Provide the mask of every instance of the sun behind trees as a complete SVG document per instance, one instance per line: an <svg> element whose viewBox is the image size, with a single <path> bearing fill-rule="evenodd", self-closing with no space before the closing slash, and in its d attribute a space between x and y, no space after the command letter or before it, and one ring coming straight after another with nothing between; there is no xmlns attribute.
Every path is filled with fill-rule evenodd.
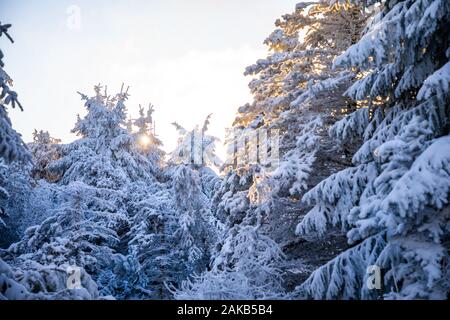
<svg viewBox="0 0 450 320"><path fill-rule="evenodd" d="M0 246L0 299L445 299L449 291L449 240L450 140L449 133L450 79L449 44L450 2L442 0L408 0L400 1L324 1L298 4L294 12L280 17L265 42L269 54L244 70L254 78L248 83L254 100L239 108L225 141L229 156L223 164L214 152L218 139L208 134L211 116L191 130L173 123L179 135L177 147L166 156L156 132L152 104L146 109L140 106L136 120L127 115L128 89L123 88L114 96L98 84L92 96L79 93L88 114L78 118L73 130L78 139L65 145L45 131L34 131L33 142L25 145L9 120L6 108L18 106L17 94L10 89L11 80L0 61ZM2 25L0 34L8 37L9 25ZM211 168L220 166L220 176Z"/></svg>

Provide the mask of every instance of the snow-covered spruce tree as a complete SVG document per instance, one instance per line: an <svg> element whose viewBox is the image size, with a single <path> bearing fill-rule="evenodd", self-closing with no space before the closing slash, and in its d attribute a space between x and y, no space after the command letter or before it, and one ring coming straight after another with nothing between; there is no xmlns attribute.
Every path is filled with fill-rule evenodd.
<svg viewBox="0 0 450 320"><path fill-rule="evenodd" d="M239 210L243 210L242 203L249 210L255 210L255 214L246 216L241 222L225 228L225 232L213 253L210 268L199 275L195 275L183 282L178 290L174 290L175 299L271 299L280 298L283 294L281 272L277 267L283 259L283 255L277 243L260 232L261 222L261 215L258 211L259 204L252 203L257 199L251 197L250 203L245 199L233 198L234 203L229 203L230 207L237 205ZM239 179L238 175L228 175L228 179ZM247 197L248 191L241 191L242 197ZM231 181L225 181L226 185Z"/></svg>
<svg viewBox="0 0 450 320"><path fill-rule="evenodd" d="M173 199L170 183L166 182L170 179L163 169L164 153L161 149L162 143L156 136L152 115L155 109L150 104L146 112L139 105L139 116L136 120L130 118L127 122L127 129L132 135L138 151L150 162L150 172L157 178L153 182L137 181L128 184L125 191L126 196L125 201L130 222L130 230L123 236L123 242L127 244L128 250L128 260L136 262L136 277L125 298L140 299L170 299L172 295L167 288L166 283L178 283L186 276L182 266L179 262L181 258L178 250L174 250L172 238L176 228Z"/></svg>
<svg viewBox="0 0 450 320"><path fill-rule="evenodd" d="M182 211L188 211L196 207L207 209L202 214L203 218L220 230L223 230L223 224L219 221L211 210L211 198L222 181L212 169L220 167L222 162L216 154L215 146L219 139L213 136L207 134L208 128L210 121L211 115L208 115L204 122L202 127L196 126L193 130L189 131L184 128L177 123L173 123L179 134L179 138L176 148L170 153L168 162L170 166L169 169L169 174L175 178L174 182L190 184L199 190L199 194L192 193L192 200L189 205L190 209L180 207ZM178 189L178 191L183 192L183 186L176 186L174 183L174 188ZM183 195L181 193L179 196L181 207ZM187 180L183 182L182 176L186 176Z"/></svg>
<svg viewBox="0 0 450 320"><path fill-rule="evenodd" d="M282 281L280 271L276 266L282 259L283 254L276 243L271 239L258 231L261 225L261 220L247 221L236 224L230 229L226 231L216 249L210 267L200 275L196 274L184 281L178 289L173 290L175 299L262 299L279 298L282 291L281 285ZM191 175L191 179L183 179L184 183L189 180L191 185L197 184L195 176L192 176L193 171L187 164L178 169L184 176ZM181 200L188 198L194 199L194 195L190 196L180 192ZM238 179L238 175L228 175L228 178L232 177ZM242 196L247 197L248 192L243 191ZM250 202L258 201L250 196ZM223 185L218 187L223 189ZM190 187L193 191L195 188Z"/></svg>
<svg viewBox="0 0 450 320"><path fill-rule="evenodd" d="M14 107L20 105L17 101L17 94L10 90L11 79L4 70L3 53L0 48L0 84L1 88L0 101L0 230L3 243L5 223L4 220L8 215L4 207L9 195L5 187L7 180L7 172L8 168L6 164L18 158L27 158L28 156L22 140L20 136L12 127L11 121L8 116L6 107L9 103ZM0 299L5 299L24 298L27 293L26 289L16 282L14 275L10 267L0 258ZM2 25L0 21L0 37L4 35L12 42L14 41L8 33L8 29L12 26L8 24Z"/></svg>
<svg viewBox="0 0 450 320"><path fill-rule="evenodd" d="M26 149L26 147L20 136L12 127L12 125L7 113L7 107L11 106L12 108L19 107L22 111L22 107L20 103L17 99L17 93L11 89L12 84L12 80L8 74L4 70L3 54L0 49L0 85L1 89L0 96L0 157L3 158L6 162L10 162L14 160L22 160L29 161L29 154ZM8 33L8 29L12 26L9 24L2 25L0 22L0 37L4 35L12 42L14 41Z"/></svg>
<svg viewBox="0 0 450 320"><path fill-rule="evenodd" d="M186 258L188 262L188 274L201 272L208 263L211 246L222 230L222 224L216 219L211 210L210 196L216 185L220 180L210 168L220 166L220 160L215 153L215 144L218 139L207 134L210 118L210 114L206 119L201 129L198 125L194 130L188 131L174 122L174 124L180 136L177 147L170 155L169 162L170 166L169 171L171 176L172 186L175 197L175 207L177 212L179 228L176 233L179 238L180 245L187 254Z"/></svg>
<svg viewBox="0 0 450 320"><path fill-rule="evenodd" d="M172 284L173 292L178 296L177 290L186 285L190 280L185 279L194 277L208 268L211 251L224 230L224 226L214 215L211 209L211 197L220 180L210 167L219 165L220 161L215 152L215 146L216 138L207 134L210 119L208 115L202 127L197 126L190 132L174 122L174 124L180 135L177 146L174 151L170 154L169 167L172 188L175 195L175 200L174 204L177 221L177 227L174 235L177 246L181 252L186 271L183 284L180 282Z"/></svg>
<svg viewBox="0 0 450 320"><path fill-rule="evenodd" d="M126 110L125 103L129 94L121 88L121 92L113 97L108 96L107 91L101 92L102 88L99 84L95 88L95 96L89 97L80 93L88 112L84 119L79 117L72 131L81 137L81 138L61 148L61 158L50 165L49 169L53 174L61 174L60 184L67 184L72 181L82 181L89 185L101 188L119 189L128 182L141 180L152 181L153 177L149 169L149 161L139 151L135 145L133 137L126 129Z"/></svg>
<svg viewBox="0 0 450 320"><path fill-rule="evenodd" d="M7 113L7 106L10 105L14 108L16 105L22 108L20 104L17 100L17 93L10 89L12 81L8 74L4 70L3 53L0 48L0 84L1 88L0 99L0 229L2 241L0 242L4 242L6 224L3 220L8 217L8 213L5 208L10 195L5 187L8 181L8 168L7 164L15 160L28 160L29 156L22 140L20 136L12 127L11 121ZM21 298L25 297L28 292L17 282L11 269L0 257L0 299L8 299ZM12 26L8 24L2 25L0 22L0 37L4 35L12 42L14 42L7 30Z"/></svg>
<svg viewBox="0 0 450 320"><path fill-rule="evenodd" d="M354 73L332 68L332 59L358 39L366 18L361 8L354 6L332 11L327 5L314 3L302 3L297 5L295 12L276 22L277 28L265 42L269 47L269 56L246 69L246 74L257 76L250 84L255 101L240 108L227 140L229 156L228 167L222 184L217 189L214 199L216 214L229 228L226 238L218 245L213 264L221 265L199 279L184 287L188 295L207 286L210 279L226 278L239 267L236 263L237 258L229 254L239 245L252 247L252 244L240 243L239 240L262 239L270 250L265 251L266 260L258 260L260 270L270 270L263 279L271 278L272 288L259 288L257 274L241 269L239 275L249 283L249 297L274 297L282 295L280 262L283 256L273 238L284 245L294 238L285 235L293 232L299 215L304 212L304 208L297 205L296 200L307 190L338 167L347 167L350 161L341 158L346 150L333 143L327 135L327 128L356 105L350 100L341 96L351 83ZM279 148L280 159L275 159L277 144L270 140L276 138L277 129L280 135ZM248 258L246 251L241 251L243 261ZM243 292L241 288L235 286L236 292ZM315 175L309 175L314 169Z"/></svg>
<svg viewBox="0 0 450 320"><path fill-rule="evenodd" d="M201 272L205 269L209 262L211 243L215 236L214 231L214 226L207 225L210 219L211 213L208 207L208 200L201 190L201 182L199 173L188 165L180 164L172 169L172 186L175 197L175 208L178 226L175 232L175 241L182 253L183 262L185 265L186 276Z"/></svg>
<svg viewBox="0 0 450 320"><path fill-rule="evenodd" d="M10 88L12 85L12 80L8 74L4 71L3 53L0 48L0 85L1 89L0 96L0 164L1 168L0 179L0 200L6 201L8 193L5 187L6 180L7 164L15 160L27 162L29 161L30 157L25 145L20 136L13 128L7 112L7 107L11 106L12 108L19 107L22 111L22 107L20 103L17 99L17 93ZM0 37L4 35L12 42L14 41L8 33L8 29L12 26L9 24L2 25L0 22ZM2 219L6 214L4 208L0 204L0 225L5 225Z"/></svg>
<svg viewBox="0 0 450 320"><path fill-rule="evenodd" d="M156 136L155 129L155 123L152 116L154 111L154 106L150 103L145 113L144 108L139 105L139 117L131 122L138 130L133 134L135 138L135 143L139 146L139 150L150 159L151 163L156 167L152 170L155 174L159 172L165 155L164 151L161 149L162 143L160 139Z"/></svg>
<svg viewBox="0 0 450 320"><path fill-rule="evenodd" d="M214 151L214 144L216 138L206 135L207 127L209 120L208 116L202 129L203 135L202 140L200 128L190 132L177 125L180 135L179 144L174 152L170 154L170 164L164 174L166 178L157 183L150 185L132 184L130 188L129 211L134 212L132 220L133 224L128 234L130 253L136 257L140 264L139 279L136 285L136 297L155 299L168 299L173 297L170 287L179 287L182 281L195 272L200 272L206 268L212 244L215 242L220 225L214 217L210 209L209 198L213 191L215 184L220 180L214 172L206 166L218 161ZM203 143L203 149L208 151L203 163L200 156L198 164L190 164L192 146L194 131L196 137L201 137L196 143ZM202 147L197 145L198 149L201 153ZM139 127L139 120L135 125Z"/></svg>
<svg viewBox="0 0 450 320"><path fill-rule="evenodd" d="M329 133L343 143L357 133L365 141L353 157L353 167L341 171L324 180L305 196L305 200L316 205L298 226L297 233L304 237L321 236L332 226L339 226L346 232L351 248L315 271L296 291L302 298L353 299L389 298L394 299L445 299L449 291L448 260L450 214L448 199L450 183L449 91L450 75L450 43L449 38L450 2L441 0L408 0L404 1L382 1L379 13L369 22L361 40L336 59L334 65L361 69L365 73L345 92L349 97L366 102L366 108L351 114L333 127ZM373 281L376 268L381 268L381 287L378 291ZM355 132L352 127L364 129Z"/></svg>
<svg viewBox="0 0 450 320"><path fill-rule="evenodd" d="M286 233L293 233L298 216L304 210L298 207L297 201L306 191L336 170L350 165L350 161L346 156L347 150L332 142L327 133L329 127L346 113L358 107L353 102L341 94L349 87L355 74L342 68L333 69L332 60L358 39L367 17L360 7L354 6L332 10L328 5L320 3L299 3L294 13L285 15L281 19L276 21L277 28L265 41L269 48L269 55L246 69L245 74L256 76L249 85L254 97L253 103L240 107L229 138L229 151L232 157L227 163L238 170L230 170L224 180L224 184L215 197L215 202L219 216L227 216L231 224L238 223L248 214L249 200L247 196L250 189L266 189L266 211L274 210L284 212L286 206L295 207L296 215L288 214L266 215L263 228L279 241L288 242ZM266 134L269 139L275 138L276 129L279 133L279 163L272 168L263 161L261 137ZM240 149L251 150L258 150L258 163L250 163L245 160ZM250 137L243 144L241 140L246 136ZM273 146L269 146L267 153L271 154Z"/></svg>

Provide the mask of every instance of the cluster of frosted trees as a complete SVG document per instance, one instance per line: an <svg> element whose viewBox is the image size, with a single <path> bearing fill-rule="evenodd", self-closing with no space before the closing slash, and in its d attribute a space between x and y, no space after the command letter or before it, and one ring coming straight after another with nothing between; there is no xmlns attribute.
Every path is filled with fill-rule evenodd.
<svg viewBox="0 0 450 320"><path fill-rule="evenodd" d="M82 95L87 111L86 116L78 119L73 130L80 138L64 146L44 132L35 132L34 140L24 152L30 155L31 165L23 162L19 165L5 164L5 198L1 203L6 215L2 222L6 230L13 234L2 233L2 240L10 244L2 253L1 279L7 284L2 287L2 298L71 298L162 299L171 297L168 286L177 286L191 274L202 271L207 267L211 247L221 228L209 209L208 190L217 176L206 168L174 163L163 169L159 142L152 132L151 108L146 115L141 110L139 118L134 121L131 133L126 127L126 109L127 91L122 90L113 97L96 85L94 97ZM68 285L73 277L80 277L78 287L74 288Z"/></svg>
<svg viewBox="0 0 450 320"><path fill-rule="evenodd" d="M172 299L171 288L177 288L191 275L207 269L212 248L223 230L223 226L210 211L210 195L219 178L212 170L201 164L191 165L175 152L170 155L170 161L165 164L161 143L154 133L151 104L146 110L140 106L138 119L127 119L128 89L122 87L119 93L112 95L107 92L107 88L97 85L92 96L79 93L87 111L85 117L79 117L72 131L79 137L69 144L63 144L44 131L34 131L32 142L26 146L12 127L6 111L9 106L19 106L16 93L9 89L10 79L2 69L2 113L0 167L1 248L0 255L0 299ZM209 117L202 130L207 149L214 155L214 139L207 135ZM180 138L180 144L189 139L185 129ZM2 32L6 32L8 26L2 26Z"/></svg>
<svg viewBox="0 0 450 320"><path fill-rule="evenodd" d="M222 165L214 153L217 139L207 134L210 117L191 131L173 123L180 136L175 150L166 156L153 130L153 106L139 109L138 119L127 119L128 88L112 96L98 84L92 96L80 94L86 108L86 117L79 117L73 130L79 139L64 145L44 131L34 131L33 141L26 146L10 124L7 108L21 107L0 59L0 246L0 298L53 299L384 299L444 299L450 290L449 259L450 210L448 204L450 181L449 93L450 79L450 3L444 0L366 1L332 1L299 3L293 12L276 21L276 29L266 40L268 55L246 69L245 74L254 76L249 85L254 101L241 107L225 141L230 151L218 177L210 167ZM347 247L313 269L294 286L286 286L286 247L303 243L320 243L333 234L346 239ZM279 142L263 146L261 137L275 134ZM0 34L9 38L8 25L1 25Z"/></svg>
<svg viewBox="0 0 450 320"><path fill-rule="evenodd" d="M299 3L294 13L285 15L276 22L277 29L265 40L270 54L246 69L246 74L255 75L249 86L254 96L254 101L239 108L233 127L241 131L278 130L281 134L279 165L273 170L262 162L250 162L237 165L231 158L222 183L213 199L216 216L226 224L226 235L214 253L210 270L195 278L184 282L178 298L243 298L356 299L441 299L446 297L449 290L448 260L450 217L448 202L450 182L449 92L450 72L450 2L438 0L401 1L330 1L318 3ZM332 233L339 233L347 238L348 248L312 272L307 279L288 292L279 280L283 257L279 249L288 239L296 236L310 242L318 242ZM238 138L231 134L227 139L232 151ZM299 213L293 221L286 214L290 208ZM247 149L255 149L250 138Z"/></svg>

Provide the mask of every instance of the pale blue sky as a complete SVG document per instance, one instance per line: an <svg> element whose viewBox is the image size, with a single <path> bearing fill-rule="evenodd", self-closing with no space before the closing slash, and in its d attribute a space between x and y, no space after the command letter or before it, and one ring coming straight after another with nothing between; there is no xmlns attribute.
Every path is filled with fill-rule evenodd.
<svg viewBox="0 0 450 320"><path fill-rule="evenodd" d="M170 123L176 121L188 128L203 121L207 114L213 113L211 132L223 140L224 128L231 125L237 108L252 100L247 85L249 79L243 76L244 68L267 54L263 41L274 28L274 21L282 15L293 11L297 0L153 0L149 1L125 0L66 1L0 0L0 22L14 24L10 31L16 43L12 45L4 37L0 38L0 44L5 54L6 70L14 80L14 86L26 111L10 110L15 129L23 135L25 141L30 141L33 128L48 130L54 136L68 142L76 138L70 132L75 122L77 113L84 114L83 104L76 91L92 94L92 86L97 83L107 84L110 93L119 89L122 82L130 86L130 99L127 106L132 116L136 115L139 103L146 105L151 101L155 106L156 129L168 152L176 142L176 133ZM80 30L67 27L69 15L66 11L73 4L80 8Z"/></svg>

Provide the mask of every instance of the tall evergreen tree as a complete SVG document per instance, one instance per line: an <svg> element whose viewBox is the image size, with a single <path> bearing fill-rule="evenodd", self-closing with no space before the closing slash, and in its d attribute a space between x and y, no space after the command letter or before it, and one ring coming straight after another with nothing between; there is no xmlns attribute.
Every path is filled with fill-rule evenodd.
<svg viewBox="0 0 450 320"><path fill-rule="evenodd" d="M276 22L277 29L264 41L269 47L268 57L247 68L245 74L257 76L249 85L254 97L253 103L239 108L228 142L231 159L226 163L232 167L224 180L229 186L220 188L215 201L220 215L230 217L234 223L239 223L247 215L251 215L254 210L250 210L248 190L265 190L265 201L259 206L267 213L280 206L297 206L296 202L305 192L335 170L350 165L346 149L336 145L328 136L327 132L329 127L346 113L357 108L354 102L350 99L341 96L350 85L357 73L340 68L333 68L332 63L333 59L358 39L367 17L361 8L354 6L337 10L321 3L299 3L294 13L285 15ZM283 237L287 232L292 232L298 216L292 217L285 215L267 215L265 226L274 236ZM264 163L264 147L262 138L278 139L273 133L279 131L279 141L269 141L267 150L269 163ZM248 151L256 150L258 162L246 160ZM275 159L275 150L279 146L279 159ZM240 141L246 136L250 137L245 142ZM275 160L274 167L269 165Z"/></svg>
<svg viewBox="0 0 450 320"><path fill-rule="evenodd" d="M170 164L165 173L167 179L155 184L148 185L136 184L130 185L130 209L134 212L132 228L128 234L130 255L134 256L139 262L139 278L136 284L135 296L153 299L168 299L174 297L171 288L178 288L185 279L204 270L208 264L211 247L215 242L220 225L213 216L209 206L208 192L211 193L212 184L219 178L204 164L191 164L192 141L190 133L177 124L177 129L181 133L178 146L171 154ZM213 142L216 138L205 136L204 145L210 150L214 150ZM203 132L207 131L207 124L204 125Z"/></svg>
<svg viewBox="0 0 450 320"><path fill-rule="evenodd" d="M134 134L139 150L148 157L153 165L155 166L154 170L155 174L161 166L164 159L165 153L161 148L162 144L161 140L156 136L155 127L155 123L153 119L154 106L150 103L145 113L144 108L139 105L139 117L132 122L137 129L137 130Z"/></svg>
<svg viewBox="0 0 450 320"><path fill-rule="evenodd" d="M219 182L217 176L208 166L216 166L221 162L215 153L215 146L216 138L207 134L210 117L208 115L202 127L196 126L194 130L189 131L175 123L173 123L180 135L177 146L171 154L169 161L172 165L169 169L171 175L172 187L175 198L175 208L178 226L175 233L178 244L184 253L187 275L201 272L207 267L210 257L210 251L222 229L222 224L216 219L211 210L210 198L208 196L216 186L212 186L211 181Z"/></svg>
<svg viewBox="0 0 450 320"><path fill-rule="evenodd" d="M358 39L367 17L360 7L352 6L347 8L331 9L328 5L320 3L299 3L294 13L286 15L276 22L277 29L264 41L269 47L268 57L247 68L245 74L256 76L249 84L255 101L240 108L227 141L230 156L222 185L218 188L214 198L216 213L228 226L227 236L221 241L215 254L216 261L225 260L229 272L238 268L236 258L231 258L229 252L235 252L238 246L252 245L238 242L262 238L268 243L272 257L260 262L259 268L275 268L272 274L273 296L282 294L280 268L283 264L279 244L285 245L295 241L294 235L295 225L306 209L298 200L308 190L335 170L351 165L346 158L346 148L336 145L327 134L328 128L346 113L358 107L352 100L341 96L358 73L340 68L334 69L331 63L333 59ZM255 283L257 273L248 272L248 282ZM195 288L199 283L195 282L190 287ZM279 132L279 141L273 141L277 136ZM207 283L203 278L200 283Z"/></svg>
<svg viewBox="0 0 450 320"><path fill-rule="evenodd" d="M365 106L336 124L329 132L344 144L357 133L364 142L353 156L353 167L341 171L324 180L305 196L305 200L315 205L296 230L301 236L322 235L332 226L339 226L345 231L352 247L316 271L298 288L299 296L313 298L397 298L402 299L445 298L449 289L448 274L448 257L449 211L448 207L449 181L449 104L450 59L448 26L450 22L450 2L438 0L386 1L381 4L381 11L373 17L360 40L335 60L335 65L350 68L357 68L364 72L345 93ZM377 290L370 285L373 274L366 271L374 266L382 270L382 287ZM362 128L356 131L350 128Z"/></svg>
<svg viewBox="0 0 450 320"><path fill-rule="evenodd" d="M12 80L4 69L3 54L0 49L0 85L1 89L0 98L0 155L6 162L10 162L14 160L29 160L29 154L26 149L26 147L20 136L12 127L11 121L8 116L7 110L8 106L13 108L17 107L22 111L22 106L17 98L18 96L15 91L11 90ZM0 22L0 37L4 35L12 42L14 41L8 33L8 29L12 26L9 24L2 25Z"/></svg>

